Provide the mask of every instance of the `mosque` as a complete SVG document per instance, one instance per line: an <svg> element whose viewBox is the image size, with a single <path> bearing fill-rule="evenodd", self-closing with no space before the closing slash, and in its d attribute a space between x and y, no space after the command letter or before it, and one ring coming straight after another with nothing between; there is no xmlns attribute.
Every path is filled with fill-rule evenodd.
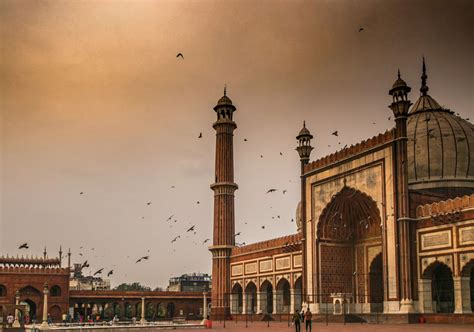
<svg viewBox="0 0 474 332"><path fill-rule="evenodd" d="M239 247L235 246L234 192L239 188L234 181L233 158L233 133L236 128L234 117L235 107L225 91L214 108L218 118L212 127L216 130L215 182L210 186L214 193L214 213L213 244L209 248L212 254L212 316L253 314L260 315L290 314L302 308L310 308L314 315L324 314L337 315L348 314L364 316L375 313L405 321L411 321L422 316L451 321L458 320L474 322L474 177L474 125L438 103L428 92L426 65L423 58L420 95L413 104L410 100L410 88L399 74L388 93L392 99L389 115L395 120L395 126L385 132L314 161L310 160L313 137L305 124L297 136L297 150L301 164L301 199L296 211L297 232L286 236Z"/></svg>

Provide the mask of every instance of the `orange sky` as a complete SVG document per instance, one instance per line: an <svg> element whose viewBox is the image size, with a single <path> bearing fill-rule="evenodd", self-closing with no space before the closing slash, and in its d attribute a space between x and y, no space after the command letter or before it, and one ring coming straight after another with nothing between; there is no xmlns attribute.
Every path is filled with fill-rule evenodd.
<svg viewBox="0 0 474 332"><path fill-rule="evenodd" d="M473 114L473 1L73 1L0 1L1 181L0 252L14 254L19 241L31 242L29 253L40 253L45 245L52 251L61 245L72 248L75 262L83 260L77 254L82 251L95 268L115 269L114 285L125 280L166 287L168 276L189 272L210 272L210 254L201 241L212 236L212 179L214 160L213 107L227 83L229 95L236 105L235 155L237 230L243 232L238 241L253 242L294 232L295 226L291 221L298 201L299 164L294 141L304 119L315 137L313 159L391 128L388 91L396 77L397 67L413 90L410 97L413 102L419 95L421 55L426 55L430 93L439 103L466 117ZM171 245L170 240L195 223L198 233ZM151 260L135 266L136 258L150 251ZM289 193L264 194L270 188L287 189ZM170 228L166 220L173 213L179 221ZM174 56L179 52L184 53L184 61ZM339 129L340 139L329 134Z"/></svg>

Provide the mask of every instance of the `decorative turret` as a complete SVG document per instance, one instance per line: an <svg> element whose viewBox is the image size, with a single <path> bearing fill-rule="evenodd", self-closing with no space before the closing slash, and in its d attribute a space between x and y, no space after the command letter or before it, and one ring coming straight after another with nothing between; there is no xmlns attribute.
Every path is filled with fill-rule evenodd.
<svg viewBox="0 0 474 332"><path fill-rule="evenodd" d="M411 103L408 99L408 94L412 89L407 85L405 81L401 79L400 74L400 70L398 70L398 77L389 92L389 93L393 98L393 103L389 106L393 112L396 119L400 117L406 117L409 111Z"/></svg>
<svg viewBox="0 0 474 332"><path fill-rule="evenodd" d="M307 164L309 161L310 155L313 148L311 145L311 140L313 137L305 125L305 121L304 120L303 127L296 138L298 141L298 146L296 149L300 157L300 159L302 163L302 165Z"/></svg>

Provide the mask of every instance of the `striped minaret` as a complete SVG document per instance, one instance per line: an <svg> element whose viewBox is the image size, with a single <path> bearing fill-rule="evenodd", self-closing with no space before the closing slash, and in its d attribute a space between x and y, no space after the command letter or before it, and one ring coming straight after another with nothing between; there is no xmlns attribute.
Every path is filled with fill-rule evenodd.
<svg viewBox="0 0 474 332"><path fill-rule="evenodd" d="M227 97L225 87L224 90L224 96L220 98L214 109L217 114L217 121L212 125L216 132L215 180L211 187L214 192L214 213L213 244L209 249L212 253L212 288L211 315L214 320L230 314L230 300L229 298L231 290L230 279L230 259L231 251L235 244L234 239L235 227L234 204L234 193L238 186L234 182L233 155L233 132L237 127L233 119L233 112L237 109L233 105L231 99Z"/></svg>

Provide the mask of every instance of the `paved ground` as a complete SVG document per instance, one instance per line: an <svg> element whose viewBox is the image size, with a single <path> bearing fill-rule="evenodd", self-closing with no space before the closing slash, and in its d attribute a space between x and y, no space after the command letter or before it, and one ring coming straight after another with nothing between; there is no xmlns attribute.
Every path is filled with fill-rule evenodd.
<svg viewBox="0 0 474 332"><path fill-rule="evenodd" d="M338 323L331 323L327 326L324 324L318 323L313 325L313 332L378 332L407 332L416 331L439 332L444 331L448 332L467 331L474 332L474 326L470 325L455 325L433 324L422 324L384 325L362 324L353 323L345 325ZM241 323L227 322L225 329L222 324L214 323L211 331L222 331L233 332L237 331L260 332L270 331L281 332L288 332L295 331L294 327L288 327L288 323L271 322L268 328L266 323L258 322L248 324L248 328L245 327L245 322ZM185 331L189 332L194 330L187 329L187 330L178 329L173 331ZM304 327L300 332L305 332Z"/></svg>

